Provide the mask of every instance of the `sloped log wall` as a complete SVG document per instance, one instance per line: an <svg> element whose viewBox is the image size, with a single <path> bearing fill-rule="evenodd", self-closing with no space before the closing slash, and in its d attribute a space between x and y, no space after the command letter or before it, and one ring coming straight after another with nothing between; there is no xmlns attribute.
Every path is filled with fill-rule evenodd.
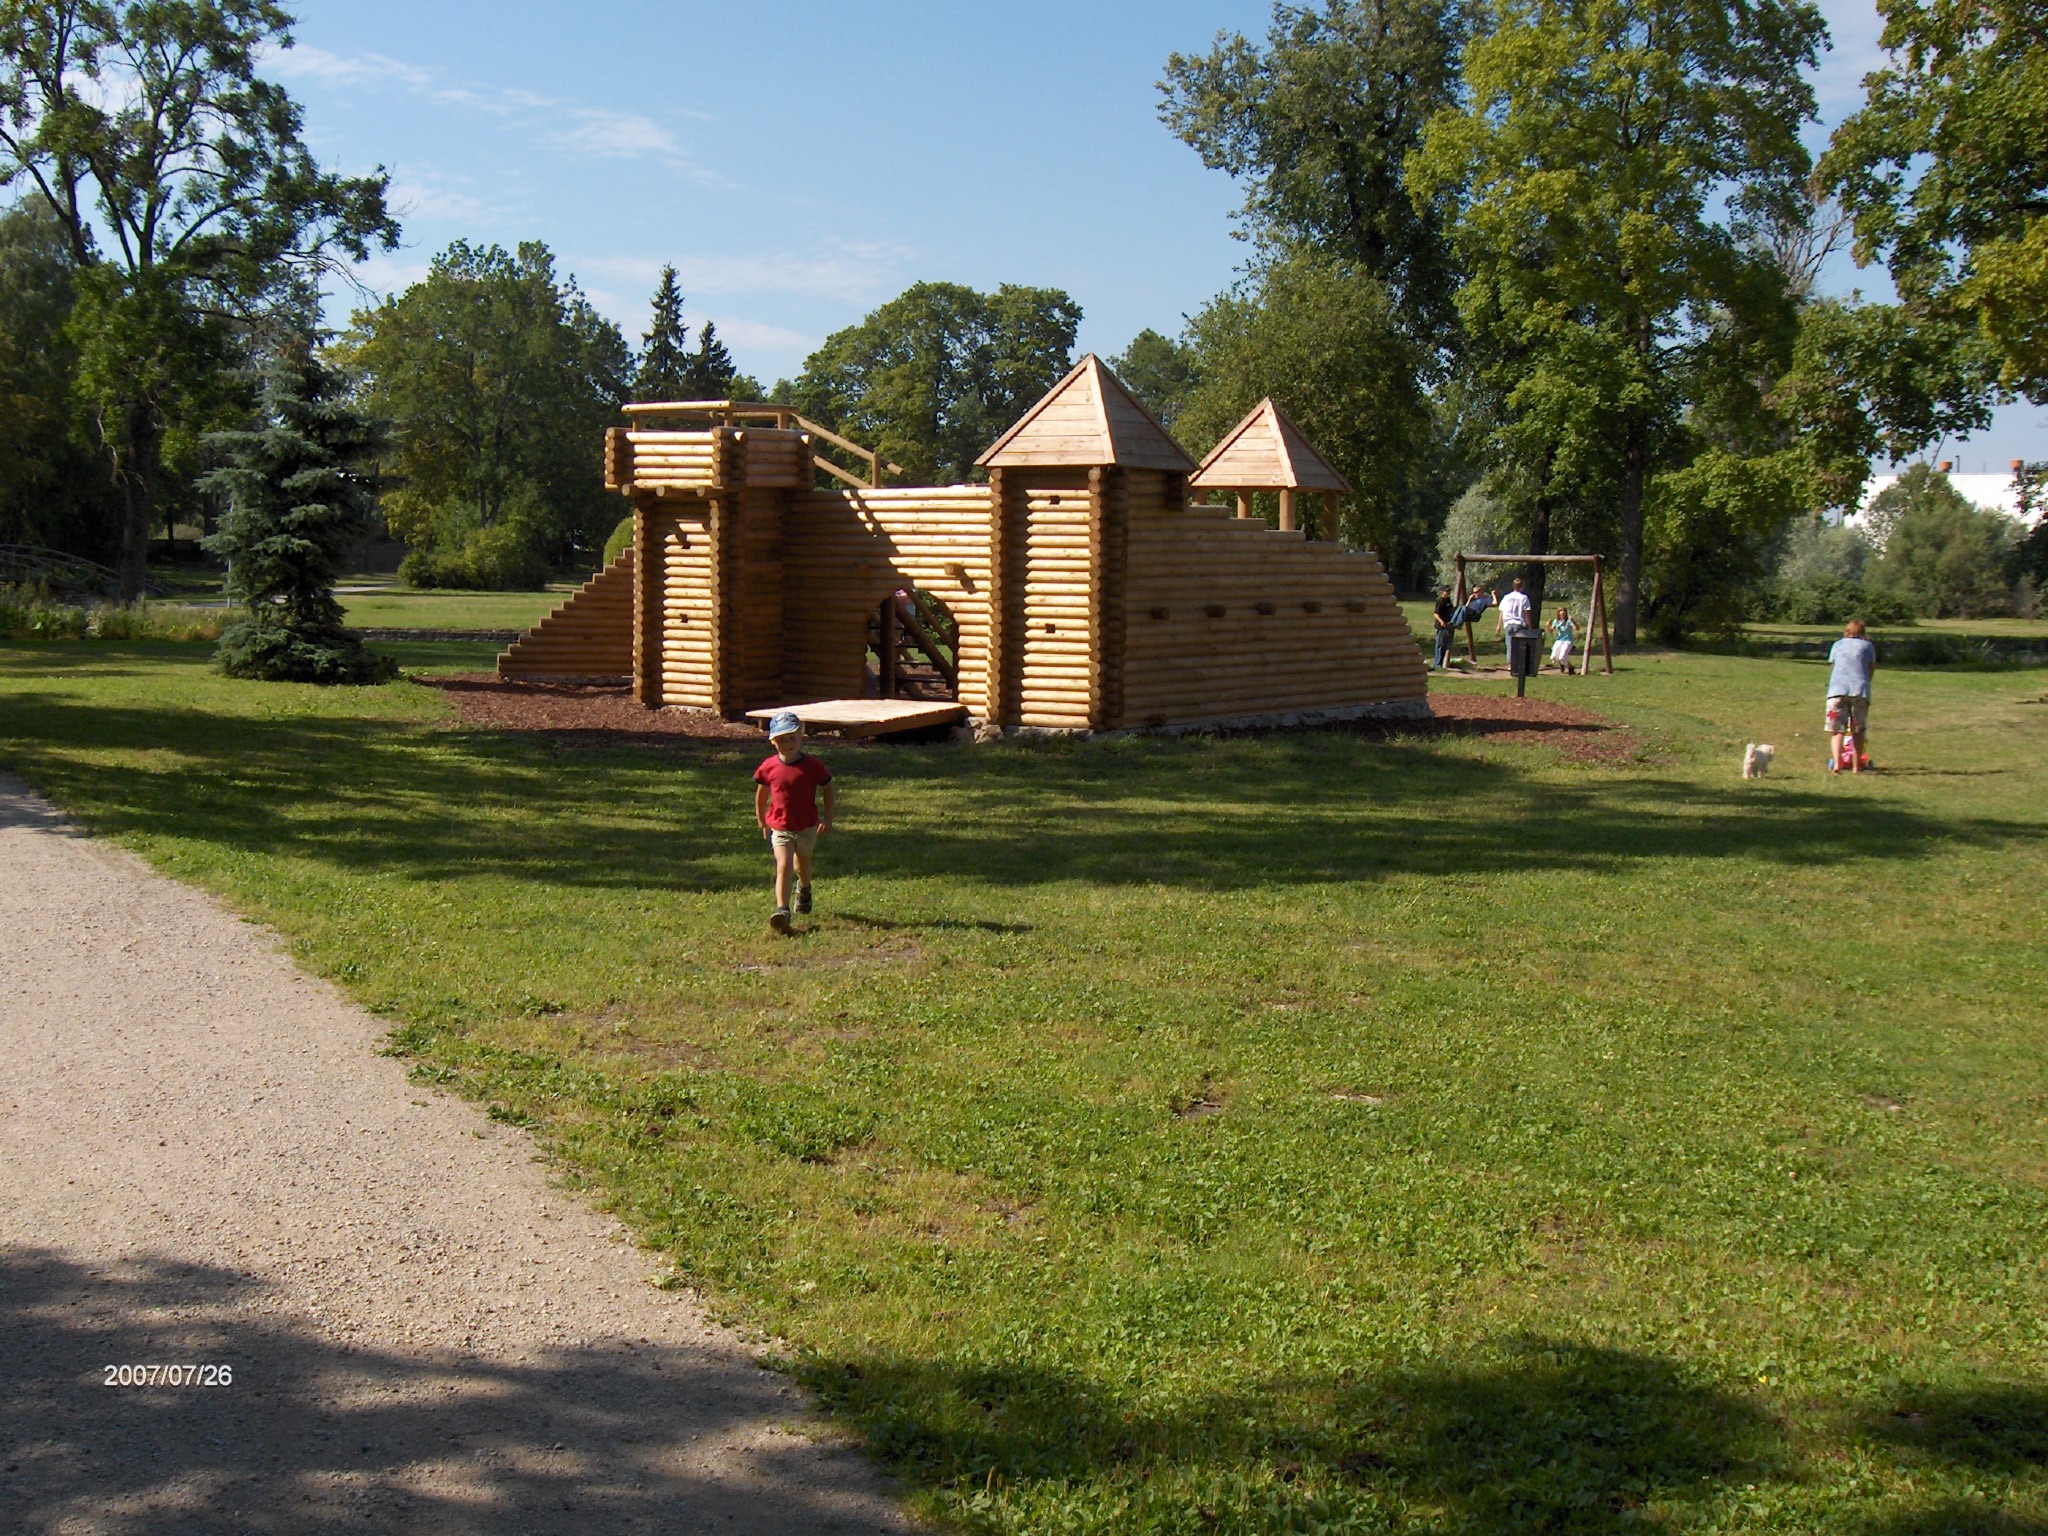
<svg viewBox="0 0 2048 1536"><path fill-rule="evenodd" d="M635 551L630 546L498 657L496 671L503 677L624 677L632 672Z"/></svg>
<svg viewBox="0 0 2048 1536"><path fill-rule="evenodd" d="M1132 472L1125 492L1128 510L1122 724L1131 727L1154 727L1376 705L1419 705L1426 695L1426 668L1377 556L1232 517L1228 509L1182 505L1178 485L1161 476Z"/></svg>
<svg viewBox="0 0 2048 1536"><path fill-rule="evenodd" d="M782 670L777 697L752 697L746 706L863 695L866 687L866 625L887 595L900 587L919 587L943 601L959 626L959 699L974 716L987 714L988 686L991 498L987 486L824 490L789 494L784 507L781 604Z"/></svg>

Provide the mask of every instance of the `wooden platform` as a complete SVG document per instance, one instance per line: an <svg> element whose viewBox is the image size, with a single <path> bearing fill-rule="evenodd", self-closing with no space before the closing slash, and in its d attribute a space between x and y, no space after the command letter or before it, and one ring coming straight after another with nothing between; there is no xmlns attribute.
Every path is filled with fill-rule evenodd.
<svg viewBox="0 0 2048 1536"><path fill-rule="evenodd" d="M958 724L968 718L965 705L911 700L859 699L836 699L746 711L746 718L765 727L771 718L785 709L798 715L807 733L829 733L852 737L874 737L942 725Z"/></svg>

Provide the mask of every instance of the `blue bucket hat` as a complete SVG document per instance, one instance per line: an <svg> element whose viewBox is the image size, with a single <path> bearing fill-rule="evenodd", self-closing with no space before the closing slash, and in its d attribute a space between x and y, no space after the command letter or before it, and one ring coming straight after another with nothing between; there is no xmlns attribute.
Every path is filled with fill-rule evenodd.
<svg viewBox="0 0 2048 1536"><path fill-rule="evenodd" d="M773 715L768 723L767 734L771 740L784 735L799 733L802 729L802 724L798 715L792 711L784 710Z"/></svg>

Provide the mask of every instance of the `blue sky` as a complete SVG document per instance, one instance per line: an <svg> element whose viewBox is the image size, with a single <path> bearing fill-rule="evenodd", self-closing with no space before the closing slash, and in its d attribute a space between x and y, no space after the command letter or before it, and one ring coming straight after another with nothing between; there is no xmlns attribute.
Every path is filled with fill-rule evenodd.
<svg viewBox="0 0 2048 1536"><path fill-rule="evenodd" d="M533 0L301 0L295 47L268 66L304 106L308 141L325 165L352 173L386 167L405 226L404 248L367 264L359 275L376 292L404 287L448 241L545 241L596 303L638 342L662 262L678 266L691 324L713 318L742 366L766 382L795 372L815 344L920 278L959 281L985 290L1005 281L1063 287L1084 307L1081 347L1111 354L1145 325L1169 332L1231 280L1246 251L1230 221L1242 195L1159 125L1156 84L1168 53L1204 51L1219 28L1263 34L1271 9L1266 0L1036 0L879 0L869 5L788 0L771 8L622 0L572 7ZM1855 106L1862 75L1879 61L1875 7L1855 0L1822 0L1837 42L1817 81L1826 125ZM1941 450L1965 468L2048 454L2048 411L2009 407L1988 435ZM1883 279L1841 261L1832 286L1883 291Z"/></svg>

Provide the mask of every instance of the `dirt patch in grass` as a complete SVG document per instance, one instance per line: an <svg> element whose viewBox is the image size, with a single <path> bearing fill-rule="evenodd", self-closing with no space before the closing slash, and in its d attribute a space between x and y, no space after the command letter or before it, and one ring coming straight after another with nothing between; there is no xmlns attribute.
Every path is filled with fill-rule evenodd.
<svg viewBox="0 0 2048 1536"><path fill-rule="evenodd" d="M1641 753L1643 744L1632 732L1584 708L1547 699L1446 692L1433 694L1429 701L1433 719L1428 722L1361 722L1361 728L1374 727L1386 734L1437 736L1475 736L1505 741L1515 745L1553 748L1570 761L1614 764L1632 761Z"/></svg>
<svg viewBox="0 0 2048 1536"><path fill-rule="evenodd" d="M682 745L691 742L761 742L761 732L752 723L727 721L709 713L682 709L647 710L635 702L626 684L500 678L488 672L415 678L420 684L440 689L455 703L463 726L536 733L580 745ZM1571 762L1625 763L1639 756L1643 745L1632 733L1581 707L1538 698L1439 692L1430 699L1431 721L1363 721L1350 728L1360 734L1387 737L1476 736L1525 746L1553 748ZM865 743L834 740L834 750Z"/></svg>
<svg viewBox="0 0 2048 1536"><path fill-rule="evenodd" d="M731 722L709 713L680 709L648 710L635 701L627 684L498 678L491 672L417 677L413 681L442 690L456 706L462 726L528 732L579 745L684 745L693 741L762 743L762 731L750 722Z"/></svg>

